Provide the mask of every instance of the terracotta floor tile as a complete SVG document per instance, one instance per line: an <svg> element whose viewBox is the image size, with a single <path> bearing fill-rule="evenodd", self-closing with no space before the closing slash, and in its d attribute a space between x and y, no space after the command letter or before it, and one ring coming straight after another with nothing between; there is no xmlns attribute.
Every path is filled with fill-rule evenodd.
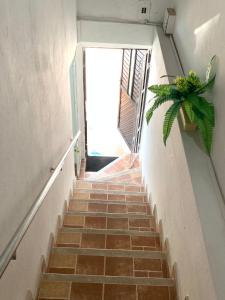
<svg viewBox="0 0 225 300"><path fill-rule="evenodd" d="M125 186L125 191L134 192L140 192L140 187L136 186Z"/></svg>
<svg viewBox="0 0 225 300"><path fill-rule="evenodd" d="M66 232L59 232L58 235L56 243L58 246L59 244L62 245L67 244L76 246L80 245L80 237L81 239L80 233Z"/></svg>
<svg viewBox="0 0 225 300"><path fill-rule="evenodd" d="M146 271L135 271L134 274L135 277L148 277L148 272Z"/></svg>
<svg viewBox="0 0 225 300"><path fill-rule="evenodd" d="M163 277L163 272L161 271L149 271L148 273L148 277L152 277L161 278Z"/></svg>
<svg viewBox="0 0 225 300"><path fill-rule="evenodd" d="M75 272L75 268L68 268L56 267L58 268L50 267L52 268L48 268L48 272L50 273L59 274L74 274Z"/></svg>
<svg viewBox="0 0 225 300"><path fill-rule="evenodd" d="M72 200L71 200L69 204L68 210L71 211L87 211L88 209L88 204L86 203L79 202Z"/></svg>
<svg viewBox="0 0 225 300"><path fill-rule="evenodd" d="M128 205L128 212L131 213L141 213L145 214L147 210L147 208L145 206L141 205Z"/></svg>
<svg viewBox="0 0 225 300"><path fill-rule="evenodd" d="M148 219L142 219L130 218L129 221L129 226L134 227L139 227L150 228L150 219L146 218Z"/></svg>
<svg viewBox="0 0 225 300"><path fill-rule="evenodd" d="M108 235L106 241L106 248L109 249L130 249L130 236L122 235Z"/></svg>
<svg viewBox="0 0 225 300"><path fill-rule="evenodd" d="M156 242L156 248L161 249L161 244L160 237L157 237L155 238Z"/></svg>
<svg viewBox="0 0 225 300"><path fill-rule="evenodd" d="M118 190L116 191L120 190L124 191L124 185L119 185L111 184L109 185L108 186L108 190Z"/></svg>
<svg viewBox="0 0 225 300"><path fill-rule="evenodd" d="M134 261L134 266L135 270L144 271L161 271L162 269L161 260L159 259L151 259L139 258L135 258Z"/></svg>
<svg viewBox="0 0 225 300"><path fill-rule="evenodd" d="M52 253L50 258L49 265L50 269L52 266L52 268L56 267L61 268L59 267L66 268L75 268L76 260L76 255L72 254L53 253Z"/></svg>
<svg viewBox="0 0 225 300"><path fill-rule="evenodd" d="M168 287L158 286L138 286L137 288L138 296L138 300L151 300L155 299L160 300L170 300L169 297L169 289Z"/></svg>
<svg viewBox="0 0 225 300"><path fill-rule="evenodd" d="M106 257L106 266L105 275L110 276L133 276L133 258L127 257Z"/></svg>
<svg viewBox="0 0 225 300"><path fill-rule="evenodd" d="M103 285L102 284L84 283L72 283L70 300L102 300Z"/></svg>
<svg viewBox="0 0 225 300"><path fill-rule="evenodd" d="M164 261L163 259L162 264L162 269L164 277L169 277L169 270L168 265L165 259Z"/></svg>
<svg viewBox="0 0 225 300"><path fill-rule="evenodd" d="M91 212L107 212L107 204L93 203L89 203L88 206L88 211Z"/></svg>
<svg viewBox="0 0 225 300"><path fill-rule="evenodd" d="M90 199L97 199L102 200L100 199L104 200L107 200L107 194L93 193L90 194Z"/></svg>
<svg viewBox="0 0 225 300"><path fill-rule="evenodd" d="M156 247L155 238L153 237L137 236L131 236L131 240L132 246L137 246L144 247L142 246L152 247Z"/></svg>
<svg viewBox="0 0 225 300"><path fill-rule="evenodd" d="M111 213L127 213L127 206L122 204L109 204L108 207L108 212Z"/></svg>
<svg viewBox="0 0 225 300"><path fill-rule="evenodd" d="M76 188L85 189L91 189L92 188L92 184L87 182L84 182L76 181Z"/></svg>
<svg viewBox="0 0 225 300"><path fill-rule="evenodd" d="M77 257L76 274L89 275L104 275L104 257L102 256L94 256L78 255Z"/></svg>
<svg viewBox="0 0 225 300"><path fill-rule="evenodd" d="M113 194L109 195L111 194L108 195L108 200L117 201L125 201L125 195Z"/></svg>
<svg viewBox="0 0 225 300"><path fill-rule="evenodd" d="M83 233L82 235L81 246L83 248L89 248L104 249L105 247L105 235L103 234L87 234Z"/></svg>
<svg viewBox="0 0 225 300"><path fill-rule="evenodd" d="M88 193L76 193L78 192L74 193L74 194L73 198L76 199L81 199L88 200L90 198L90 194Z"/></svg>
<svg viewBox="0 0 225 300"><path fill-rule="evenodd" d="M177 299L176 292L176 288L175 287L171 287L169 288L170 300L176 300Z"/></svg>
<svg viewBox="0 0 225 300"><path fill-rule="evenodd" d="M51 282L45 281L47 282L42 282L40 287L39 294L39 298L56 298L56 297L64 299L68 297L70 288L70 283L68 282Z"/></svg>
<svg viewBox="0 0 225 300"><path fill-rule="evenodd" d="M128 195L126 197L126 201L129 202L133 202L131 201L136 202L142 202L143 204L143 201L144 197L142 196Z"/></svg>
<svg viewBox="0 0 225 300"><path fill-rule="evenodd" d="M92 188L95 189L99 189L102 190L100 189L107 190L107 184L98 183L100 184L94 183L96 184L92 184Z"/></svg>
<svg viewBox="0 0 225 300"><path fill-rule="evenodd" d="M86 216L85 219L85 227L87 228L104 229L106 228L106 217L92 217Z"/></svg>
<svg viewBox="0 0 225 300"><path fill-rule="evenodd" d="M128 228L128 219L124 218L107 218L107 229L122 229L127 230Z"/></svg>
<svg viewBox="0 0 225 300"><path fill-rule="evenodd" d="M110 284L106 284L104 288L104 300L136 300L136 286L134 285L126 285ZM157 300L155 299L150 299L153 300Z"/></svg>
<svg viewBox="0 0 225 300"><path fill-rule="evenodd" d="M147 214L151 215L152 213L152 212L151 208L148 204L146 210Z"/></svg>
<svg viewBox="0 0 225 300"><path fill-rule="evenodd" d="M84 226L84 222L85 220L84 216L79 216L65 215L64 220L64 226L71 227L76 227L80 228Z"/></svg>

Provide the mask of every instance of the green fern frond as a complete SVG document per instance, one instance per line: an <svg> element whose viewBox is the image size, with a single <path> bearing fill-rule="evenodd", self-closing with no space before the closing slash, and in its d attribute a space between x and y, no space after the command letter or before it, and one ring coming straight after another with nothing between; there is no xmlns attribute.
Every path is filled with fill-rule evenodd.
<svg viewBox="0 0 225 300"><path fill-rule="evenodd" d="M177 115L182 104L182 102L175 102L167 111L165 115L165 117L163 127L163 139L165 146L166 144L166 142L169 135L174 121L177 116Z"/></svg>
<svg viewBox="0 0 225 300"><path fill-rule="evenodd" d="M198 111L199 113L199 117L202 119L207 119L214 128L215 124L215 113L213 104L209 102L203 97L201 97L196 95L192 95L187 98L190 102L191 102L193 111Z"/></svg>
<svg viewBox="0 0 225 300"><path fill-rule="evenodd" d="M213 128L209 121L205 119L201 120L202 119L196 119L196 122L198 126L200 134L203 140L204 144L205 147L208 154L210 154L212 146L213 130Z"/></svg>
<svg viewBox="0 0 225 300"><path fill-rule="evenodd" d="M195 91L195 93L199 95L204 93L211 89L214 85L216 77L216 75L215 75L210 79L200 87L200 88Z"/></svg>
<svg viewBox="0 0 225 300"><path fill-rule="evenodd" d="M164 103L171 100L176 101L180 101L180 95L175 89L172 93L166 96L162 96L155 98L157 99L153 98L154 102L155 101L154 103L147 112L146 114L146 118L147 124L149 123L153 115L153 112L160 106Z"/></svg>
<svg viewBox="0 0 225 300"><path fill-rule="evenodd" d="M153 115L153 112L161 105L167 101L169 101L169 98L167 97L161 97L160 99L160 97L156 99L154 103L147 112L146 115L146 120L148 125Z"/></svg>
<svg viewBox="0 0 225 300"><path fill-rule="evenodd" d="M186 101L183 102L183 107L188 117L191 122L194 122L194 114L193 110L192 105L190 102Z"/></svg>
<svg viewBox="0 0 225 300"><path fill-rule="evenodd" d="M158 96L166 96L170 94L172 89L173 89L173 86L171 85L165 84L161 84L163 85L153 85L148 88L151 92L156 94Z"/></svg>

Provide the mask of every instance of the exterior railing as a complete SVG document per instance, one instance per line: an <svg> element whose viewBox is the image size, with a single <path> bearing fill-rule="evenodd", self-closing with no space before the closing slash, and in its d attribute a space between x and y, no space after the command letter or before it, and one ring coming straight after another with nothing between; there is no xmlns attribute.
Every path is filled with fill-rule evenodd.
<svg viewBox="0 0 225 300"><path fill-rule="evenodd" d="M43 203L46 196L55 181L61 170L68 155L71 150L76 144L80 135L80 130L71 142L67 150L58 164L56 168L50 170L52 173L50 177L43 188L24 218L18 227L16 231L3 251L2 255L0 257L0 278L2 276L10 261L15 258L16 251L20 243L32 222L39 209Z"/></svg>

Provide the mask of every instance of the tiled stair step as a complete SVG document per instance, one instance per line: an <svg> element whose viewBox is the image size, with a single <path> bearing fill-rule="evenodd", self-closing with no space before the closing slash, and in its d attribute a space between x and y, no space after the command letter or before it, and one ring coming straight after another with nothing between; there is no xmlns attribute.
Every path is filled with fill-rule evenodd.
<svg viewBox="0 0 225 300"><path fill-rule="evenodd" d="M39 292L39 300L77 300L81 299L102 300L116 300L120 299L139 300L149 299L156 300L176 300L174 284L174 281L170 279L158 279L144 280L143 285L140 279L135 282L135 280L129 280L129 278L125 278L117 277L112 279L104 277L106 279L101 278L97 278L94 276L81 276L71 275L63 276L52 274L44 274Z"/></svg>
<svg viewBox="0 0 225 300"><path fill-rule="evenodd" d="M154 219L154 216L145 214L146 213L117 213L99 212L81 211L69 211L65 212L65 215L78 216L82 216L97 217L116 218L123 218L128 219L126 218L133 219L144 219L148 220L150 217L150 219Z"/></svg>
<svg viewBox="0 0 225 300"><path fill-rule="evenodd" d="M99 184L114 185L123 186L121 187L126 186L124 187L129 186L141 187L143 188L145 187L143 183L136 183L128 181L126 182L116 182L115 184L115 181L108 181L110 180L106 181L96 180L93 177L82 179L77 179L75 182L75 186L77 182L82 184L82 183Z"/></svg>
<svg viewBox="0 0 225 300"><path fill-rule="evenodd" d="M120 212L125 212L123 211L132 212L148 212L149 215L151 211L151 207L149 203L133 202L135 201L129 202L121 201L99 200L91 199L85 200L87 199L76 199L74 200L70 200L69 205L69 210L76 210L81 206L85 207L85 210L90 210L87 208L92 208L92 210L99 211L103 211L112 212L120 208Z"/></svg>
<svg viewBox="0 0 225 300"><path fill-rule="evenodd" d="M95 194L99 194L116 195L125 195L140 196L147 196L147 194L146 192L142 192L124 191L111 190L99 189L90 189L76 188L75 191L75 193L80 193Z"/></svg>
<svg viewBox="0 0 225 300"><path fill-rule="evenodd" d="M159 238L160 236L161 235L157 232L153 231L145 231L129 230L111 229L98 229L82 228L64 227L62 227L59 232L62 233L82 233L89 234L112 235L123 235L138 236L155 237Z"/></svg>
<svg viewBox="0 0 225 300"><path fill-rule="evenodd" d="M165 260L167 256L167 253L163 251L156 251L158 250L153 251L147 250L149 251L133 250L120 250L112 249L114 250L108 249L83 248L63 247L52 247L52 253L69 254L77 254L89 256L93 256L112 257L131 257L135 258L152 259L156 259Z"/></svg>
<svg viewBox="0 0 225 300"><path fill-rule="evenodd" d="M75 211L86 212L84 211L95 212L116 213L138 214L142 214L147 216L152 215L151 208L149 204L142 203L140 204L136 202L134 203L130 202L130 203L113 201L105 200L106 201L80 200L71 200L68 207L68 211Z"/></svg>
<svg viewBox="0 0 225 300"><path fill-rule="evenodd" d="M109 276L87 275L82 275L66 274L44 273L42 276L42 280L47 281L73 282L86 283L96 283L111 284L130 285L134 285L159 286L174 287L175 283L173 279L169 278L157 278L151 277L153 278L139 277L117 276Z"/></svg>
<svg viewBox="0 0 225 300"><path fill-rule="evenodd" d="M88 203L94 203L111 204L121 204L121 205L125 204L130 205L130 204L137 205L149 205L151 204L147 201L141 201L143 202L137 201L133 201L135 200L130 201L125 199L126 200L115 200L99 199L98 198L94 199L87 199L77 198L73 198L69 201L85 202Z"/></svg>
<svg viewBox="0 0 225 300"><path fill-rule="evenodd" d="M98 249L119 250L126 250L157 251L161 251L160 239L159 234L155 232L145 231L139 231L117 230L113 229L111 230L107 230L79 228L64 227L59 230L58 235L56 241L56 246L61 247L84 248Z"/></svg>
<svg viewBox="0 0 225 300"><path fill-rule="evenodd" d="M52 251L48 267L48 273L66 274L89 275L121 276L138 277L149 277L168 278L168 270L165 258L160 252L155 253L148 251L126 251L104 250L88 249L66 248L53 248Z"/></svg>
<svg viewBox="0 0 225 300"><path fill-rule="evenodd" d="M79 192L75 192L72 197L72 200L83 200L81 199L88 200L101 200L116 201L127 202L131 202L148 203L148 200L146 195L139 195L127 194L123 194L103 193L94 193L96 192L91 193Z"/></svg>
<svg viewBox="0 0 225 300"><path fill-rule="evenodd" d="M112 181L106 182L100 182L92 181L88 180L88 181L81 180L77 180L74 186L75 188L86 189L100 190L119 191L139 192L145 192L145 188L143 184L139 184L125 183L116 183Z"/></svg>
<svg viewBox="0 0 225 300"><path fill-rule="evenodd" d="M102 229L120 229L131 230L152 231L156 231L156 226L154 218L150 216L146 217L147 216L139 215L131 216L127 214L113 214L103 213L99 216L92 213L84 212L86 213L72 212L68 212L64 214L64 218L63 225L67 227L91 228Z"/></svg>

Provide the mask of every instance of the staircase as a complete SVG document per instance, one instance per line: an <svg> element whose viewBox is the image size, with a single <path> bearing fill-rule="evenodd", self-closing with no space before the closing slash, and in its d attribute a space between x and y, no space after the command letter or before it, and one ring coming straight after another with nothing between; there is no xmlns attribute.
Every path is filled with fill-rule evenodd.
<svg viewBox="0 0 225 300"><path fill-rule="evenodd" d="M102 177L102 181L78 180L74 190L74 194L64 215L63 225L59 230L55 243L52 249L46 273L42 274L38 295L38 300L130 300L176 300L175 289L175 282L169 275L166 258L166 253L162 251L159 234L156 229L155 221L143 185L131 183L127 183L111 181L105 181Z"/></svg>

